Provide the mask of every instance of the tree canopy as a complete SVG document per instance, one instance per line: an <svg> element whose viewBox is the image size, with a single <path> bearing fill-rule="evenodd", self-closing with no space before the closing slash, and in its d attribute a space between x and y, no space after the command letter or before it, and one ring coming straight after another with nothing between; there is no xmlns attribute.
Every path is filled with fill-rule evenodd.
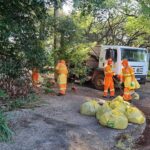
<svg viewBox="0 0 150 150"><path fill-rule="evenodd" d="M128 1L116 0L113 1L109 0L74 0L69 2L73 4L72 13L66 15L63 11L62 6L67 4L69 0L0 0L0 46L1 68L1 72L5 71L7 75L14 77L21 73L22 68L32 69L34 67L42 68L45 65L54 64L58 59L63 58L67 60L70 65L78 69L82 67L82 63L84 64L90 50L90 47L94 46L96 43L101 44L130 45L129 46L143 47L150 48L150 27L149 29L150 24L149 15L150 15L149 0L126 0ZM80 59L80 64L78 61Z"/></svg>

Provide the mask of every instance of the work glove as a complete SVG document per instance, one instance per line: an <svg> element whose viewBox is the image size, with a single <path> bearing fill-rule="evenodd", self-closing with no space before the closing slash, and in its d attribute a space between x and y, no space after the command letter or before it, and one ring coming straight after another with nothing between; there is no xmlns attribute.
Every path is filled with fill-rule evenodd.
<svg viewBox="0 0 150 150"><path fill-rule="evenodd" d="M124 82L120 81L119 84L122 84Z"/></svg>
<svg viewBox="0 0 150 150"><path fill-rule="evenodd" d="M135 85L135 82L133 80L130 85L132 87L136 86Z"/></svg>

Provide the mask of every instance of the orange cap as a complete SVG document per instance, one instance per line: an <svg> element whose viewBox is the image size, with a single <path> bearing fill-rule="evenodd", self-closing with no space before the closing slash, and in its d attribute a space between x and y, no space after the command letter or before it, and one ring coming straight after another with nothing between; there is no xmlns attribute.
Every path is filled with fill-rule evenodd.
<svg viewBox="0 0 150 150"><path fill-rule="evenodd" d="M61 63L65 64L65 60L60 60L60 64Z"/></svg>
<svg viewBox="0 0 150 150"><path fill-rule="evenodd" d="M123 65L128 66L128 60L126 59L125 58L122 62Z"/></svg>

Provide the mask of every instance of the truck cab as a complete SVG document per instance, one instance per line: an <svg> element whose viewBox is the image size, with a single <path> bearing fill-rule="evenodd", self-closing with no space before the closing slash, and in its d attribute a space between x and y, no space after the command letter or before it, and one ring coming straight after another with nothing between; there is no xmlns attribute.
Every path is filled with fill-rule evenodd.
<svg viewBox="0 0 150 150"><path fill-rule="evenodd" d="M95 74L99 75L94 77L98 79L93 79L95 87L98 89L100 89L97 87L101 86L102 89L103 79L101 78L104 78L104 68L106 64L108 58L112 58L114 62L113 65L113 69L116 75L122 74L121 73L122 67L121 63L123 59L127 59L129 63L130 66L134 69L135 75L135 76L139 82L140 83L145 83L148 72L149 63L148 58L148 53L147 49L143 48L130 47L126 46L117 46L109 45L105 45L103 46L99 46L100 50L99 61L97 72Z"/></svg>

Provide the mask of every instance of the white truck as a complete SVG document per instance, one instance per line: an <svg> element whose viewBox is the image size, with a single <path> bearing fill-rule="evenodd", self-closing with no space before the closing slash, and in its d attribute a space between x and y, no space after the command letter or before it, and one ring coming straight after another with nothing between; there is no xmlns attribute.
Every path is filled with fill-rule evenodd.
<svg viewBox="0 0 150 150"><path fill-rule="evenodd" d="M122 67L121 63L123 59L127 59L129 61L129 65L133 67L135 74L135 76L139 82L139 83L143 84L146 82L146 78L148 73L149 62L148 53L147 49L143 48L130 47L126 46L118 46L110 45L107 45L103 46L96 46L97 50L99 50L100 51L99 56L99 60L97 69L94 72L92 78L92 82L97 89L101 89L103 88L104 72L104 67L106 64L108 58L112 58L114 62L113 67L113 69L116 75L118 75L121 73Z"/></svg>

